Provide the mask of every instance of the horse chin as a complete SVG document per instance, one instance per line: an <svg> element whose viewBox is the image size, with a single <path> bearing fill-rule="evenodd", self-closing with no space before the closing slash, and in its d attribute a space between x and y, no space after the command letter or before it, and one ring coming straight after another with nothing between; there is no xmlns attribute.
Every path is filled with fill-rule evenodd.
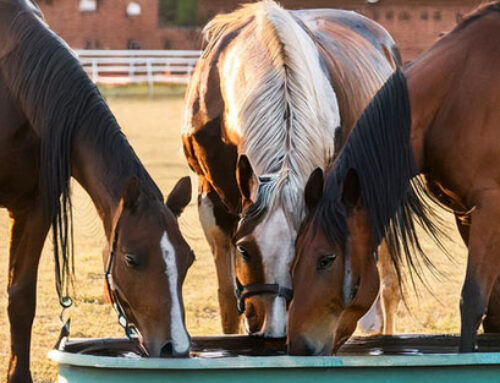
<svg viewBox="0 0 500 383"><path fill-rule="evenodd" d="M313 339L305 337L300 337L293 340L289 341L288 346L288 352L290 355L305 356L326 356L330 355L330 351L332 348L332 339L331 337L325 341L324 339L317 341Z"/></svg>
<svg viewBox="0 0 500 383"><path fill-rule="evenodd" d="M334 324L337 322L338 318L330 315L324 315L313 323L309 323L301 324L290 329L287 338L288 352L292 355L321 356L325 356L330 355L333 345Z"/></svg>

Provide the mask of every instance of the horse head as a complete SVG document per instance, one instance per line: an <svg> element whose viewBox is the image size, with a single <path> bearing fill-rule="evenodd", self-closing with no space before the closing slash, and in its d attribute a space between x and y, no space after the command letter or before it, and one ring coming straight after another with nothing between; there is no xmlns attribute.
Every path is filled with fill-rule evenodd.
<svg viewBox="0 0 500 383"><path fill-rule="evenodd" d="M374 254L376 247L373 240L368 213L362 202L359 180L355 171L349 171L341 185L341 191L331 199L331 195L323 197L323 173L318 168L310 177L305 190L305 201L311 213L299 233L296 245L296 258L292 269L294 296L289 313L288 343L289 353L299 355L327 355L336 351L352 334L356 328L358 320L368 311L378 294L379 280ZM331 217L332 208L337 213L335 220L323 221ZM330 234L325 230L325 226L331 231L338 231ZM326 200L333 204L326 208Z"/></svg>
<svg viewBox="0 0 500 383"><path fill-rule="evenodd" d="M294 245L297 233L287 211L282 204L275 201L275 193L271 189L276 180L272 180L273 175L257 177L254 173L248 159L245 155L240 155L237 168L237 179L242 197L242 215L234 239L234 261L240 312L245 312L246 329L249 333L263 335L267 337L284 337L286 333L288 304L292 297L290 267L294 253Z"/></svg>
<svg viewBox="0 0 500 383"><path fill-rule="evenodd" d="M117 311L121 323L128 331L132 328L137 329L149 356L185 356L189 352L190 340L185 324L185 315L181 290L187 271L194 261L194 254L182 236L178 224L177 219L191 198L191 183L188 176L180 180L169 195L165 204L157 198L148 195L138 178L134 177L129 180L124 189L119 208L115 217L110 254L107 260L106 277L109 295Z"/></svg>

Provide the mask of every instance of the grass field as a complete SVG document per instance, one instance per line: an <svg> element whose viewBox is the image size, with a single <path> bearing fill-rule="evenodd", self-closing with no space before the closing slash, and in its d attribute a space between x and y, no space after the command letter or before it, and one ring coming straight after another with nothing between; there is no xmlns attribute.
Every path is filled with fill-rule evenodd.
<svg viewBox="0 0 500 383"><path fill-rule="evenodd" d="M165 98L161 99L110 99L109 103L119 122L145 166L166 196L179 177L189 174L180 146L179 133L183 102L182 98ZM76 262L76 303L72 311L72 337L123 336L111 306L103 301L104 283L101 257L104 241L101 223L88 196L78 185L73 184L73 197L75 224ZM459 328L458 306L459 294L465 268L465 250L448 214L446 218L449 223L451 241L447 241L446 245L453 256L453 263L426 241L425 248L440 270L448 274L446 279L438 280L429 279L432 294L420 286L418 300L412 291L407 299L410 311L401 306L398 322L398 331L420 333L457 332ZM196 261L189 273L183 289L187 315L187 326L192 335L220 333L217 299L217 287L212 259L197 219L196 199L193 195L193 200L181 219L181 228L186 238L196 252ZM53 263L49 239L42 254L38 282L38 308L33 330L32 347L32 371L35 382L40 383L54 382L57 367L47 359L47 353L55 343L60 327L58 317L60 312L54 287ZM6 311L6 296L5 289L7 277L9 228L8 216L5 211L0 211L0 234L3 239L0 246L0 311L0 331L4 334L0 339L0 381L5 380L9 345L9 326ZM194 187L196 191L196 181L193 176Z"/></svg>

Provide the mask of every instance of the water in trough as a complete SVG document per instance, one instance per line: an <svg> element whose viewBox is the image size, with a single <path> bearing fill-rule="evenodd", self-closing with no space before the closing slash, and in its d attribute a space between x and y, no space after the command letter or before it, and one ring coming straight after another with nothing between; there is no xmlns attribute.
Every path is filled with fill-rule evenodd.
<svg viewBox="0 0 500 383"><path fill-rule="evenodd" d="M399 355L457 354L459 337L455 335L412 335L361 337L353 337L341 348L338 354L340 356ZM285 339L267 339L259 337L236 335L230 336L215 336L193 337L192 342L191 357L218 358L240 356L273 356L284 355L286 351ZM132 342L125 338L94 338L90 339L70 339L65 342L63 351L80 354L106 356L140 357L141 353L136 343ZM478 352L500 352L500 335L490 334L483 334L478 336Z"/></svg>

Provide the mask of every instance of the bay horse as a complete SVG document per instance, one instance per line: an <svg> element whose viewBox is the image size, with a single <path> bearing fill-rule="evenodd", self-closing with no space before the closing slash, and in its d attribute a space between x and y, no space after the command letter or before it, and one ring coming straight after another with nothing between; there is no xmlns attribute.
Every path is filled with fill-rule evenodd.
<svg viewBox="0 0 500 383"><path fill-rule="evenodd" d="M79 182L92 198L103 224L108 246L104 259L111 298L128 330L134 327L139 331L148 356L171 355L186 355L189 350L190 341L185 325L181 286L194 255L180 233L177 218L191 199L191 184L188 177L179 181L164 204L162 194L133 150L98 90L88 77L67 45L47 27L38 8L28 0L0 0L0 206L7 208L11 219L10 255L8 278L8 311L11 341L8 383L32 382L29 369L31 329L36 307L36 281L40 254L49 230L52 225L57 290L63 305L67 305L73 271L72 260L72 222L69 184L71 175Z"/></svg>
<svg viewBox="0 0 500 383"><path fill-rule="evenodd" d="M356 13L331 9L288 11L269 0L246 5L231 13L216 16L204 29L207 45L196 67L186 94L186 105L182 136L184 151L189 165L199 178L199 217L214 256L218 280L222 328L225 333L240 332L240 313L245 313L245 326L248 333L280 338L286 335L287 307L292 295L290 270L297 232L307 212L303 191L308 175L317 167L325 168L370 99L400 63L399 53L392 38L380 25ZM394 312L398 288L392 299L386 299ZM391 332L394 324L385 326ZM386 274L394 274L390 267Z"/></svg>
<svg viewBox="0 0 500 383"><path fill-rule="evenodd" d="M397 70L372 100L355 126L342 152L323 182L321 169L316 171L310 177L305 193L314 210L297 239L297 259L293 272L295 296L291 305L288 343L291 354L326 354L336 351L354 331L356 322L370 306L378 292L378 277L372 253L386 232L391 238L393 262L398 269L405 259L413 273L419 273L418 259L430 262L421 251L411 252L411 247L419 248L416 226L418 222L432 234L436 234L431 212L422 196L428 193L457 214L469 250L466 274L461 296L461 327L460 352L474 351L477 330L484 315L500 268L500 166L500 145L498 140L500 113L500 2L481 7L402 70ZM490 312L498 317L498 297L490 301ZM484 328L495 325L495 321L489 323L487 314ZM326 326L327 318L334 324Z"/></svg>

